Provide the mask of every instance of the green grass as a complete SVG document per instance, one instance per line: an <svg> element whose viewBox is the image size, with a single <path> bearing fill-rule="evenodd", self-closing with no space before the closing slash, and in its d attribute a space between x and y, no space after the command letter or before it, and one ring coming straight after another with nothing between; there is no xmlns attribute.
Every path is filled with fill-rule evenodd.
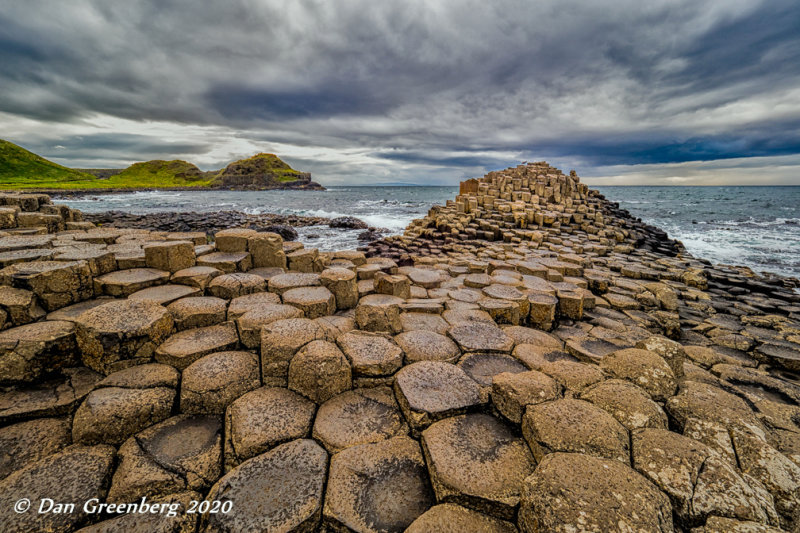
<svg viewBox="0 0 800 533"><path fill-rule="evenodd" d="M30 188L47 188L51 186L60 187L75 183L90 183L97 180L94 176L56 164L8 141L0 139L0 188L5 189Z"/></svg>
<svg viewBox="0 0 800 533"><path fill-rule="evenodd" d="M193 164L180 160L165 161L159 160L136 163L119 173L104 179L56 164L7 141L0 140L0 189L125 189L189 187L209 187L221 184L225 172L265 174L271 175L274 181L281 183L296 181L301 173L293 169L274 154L261 154L232 163L222 170L214 172L203 172Z"/></svg>

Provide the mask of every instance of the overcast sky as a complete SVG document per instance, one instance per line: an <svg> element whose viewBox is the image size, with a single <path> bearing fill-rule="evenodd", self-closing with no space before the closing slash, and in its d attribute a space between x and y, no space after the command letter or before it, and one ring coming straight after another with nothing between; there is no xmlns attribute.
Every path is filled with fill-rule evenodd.
<svg viewBox="0 0 800 533"><path fill-rule="evenodd" d="M669 0L518 1L232 0L211 3L192 0L110 2L106 0L0 0L0 136L58 162L73 167L123 167L138 160L181 158L209 170L261 151L274 152L326 185L390 182L450 184L525 160L545 160L565 170L574 169L591 184L800 184L800 4L795 0Z"/></svg>

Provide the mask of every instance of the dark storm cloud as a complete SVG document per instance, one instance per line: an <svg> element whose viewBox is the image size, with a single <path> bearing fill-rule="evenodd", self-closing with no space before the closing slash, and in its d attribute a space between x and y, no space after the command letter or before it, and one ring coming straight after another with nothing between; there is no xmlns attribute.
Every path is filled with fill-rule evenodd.
<svg viewBox="0 0 800 533"><path fill-rule="evenodd" d="M87 160L92 156L142 158L211 153L215 140L173 139L165 133L133 134L112 131L68 138L48 131L48 125L86 125L100 114L132 121L218 128L218 137L363 154L382 172L441 167L453 176L528 159L555 158L585 166L665 163L800 154L800 31L800 9L795 1L680 0L645 2L626 0L595 2L501 0L496 2L461 1L382 3L352 0L346 2L239 0L202 6L189 0L110 3L99 0L0 2L0 112L41 122L39 130L27 130L22 141L34 150L58 145L61 159ZM369 178L374 170L345 172L348 164L338 161L329 164L357 180ZM294 160L315 160L306 154Z"/></svg>

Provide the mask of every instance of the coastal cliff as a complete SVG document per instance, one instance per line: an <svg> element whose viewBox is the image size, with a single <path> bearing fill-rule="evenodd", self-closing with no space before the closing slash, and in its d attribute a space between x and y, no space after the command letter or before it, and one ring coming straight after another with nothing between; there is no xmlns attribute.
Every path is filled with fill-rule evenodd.
<svg viewBox="0 0 800 533"><path fill-rule="evenodd" d="M52 194L67 191L71 194L97 194L138 190L182 190L215 189L248 190L293 189L325 190L320 184L311 180L311 175L294 169L274 154L263 153L231 163L221 170L203 171L192 163L181 160L154 160L135 163L124 169L71 169L52 162L7 141L0 140L0 190L22 190Z"/></svg>
<svg viewBox="0 0 800 533"><path fill-rule="evenodd" d="M204 515L200 526L191 514L177 513L169 527L182 530L339 530L441 531L452 525L463 531L691 531L699 533L797 531L800 521L800 300L793 279L760 276L743 267L710 264L581 183L575 173L565 174L543 162L523 165L462 183L460 195L411 224L403 235L382 240L361 251L321 252L273 233L237 226L214 234L98 227L43 195L0 195L0 440L13 453L0 461L0 521L22 530L77 530L91 522L84 514L15 513L14 506L22 494L40 494L64 503L77 493L105 502L164 501L186 506L188 499L231 502L231 512ZM97 516L97 529L156 528L165 517L153 515Z"/></svg>

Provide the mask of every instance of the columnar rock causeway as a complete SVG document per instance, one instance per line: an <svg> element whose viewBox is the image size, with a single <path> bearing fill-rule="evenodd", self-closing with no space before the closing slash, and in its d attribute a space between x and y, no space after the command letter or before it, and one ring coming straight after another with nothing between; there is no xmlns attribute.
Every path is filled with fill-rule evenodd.
<svg viewBox="0 0 800 533"><path fill-rule="evenodd" d="M578 181L543 163L531 163L463 183L458 197L411 224L404 235L383 240L360 251L321 252L272 233L246 228L223 229L211 241L203 231L172 232L98 227L43 195L0 195L0 531L164 531L551 532L611 531L774 532L800 529L800 297L788 279L759 276L744 268L712 265L692 256L660 230L645 225ZM82 503L93 498L108 504L160 502L182 508L175 515L85 510ZM19 498L78 504L70 513L14 512ZM190 513L192 499L228 503L229 512Z"/></svg>

